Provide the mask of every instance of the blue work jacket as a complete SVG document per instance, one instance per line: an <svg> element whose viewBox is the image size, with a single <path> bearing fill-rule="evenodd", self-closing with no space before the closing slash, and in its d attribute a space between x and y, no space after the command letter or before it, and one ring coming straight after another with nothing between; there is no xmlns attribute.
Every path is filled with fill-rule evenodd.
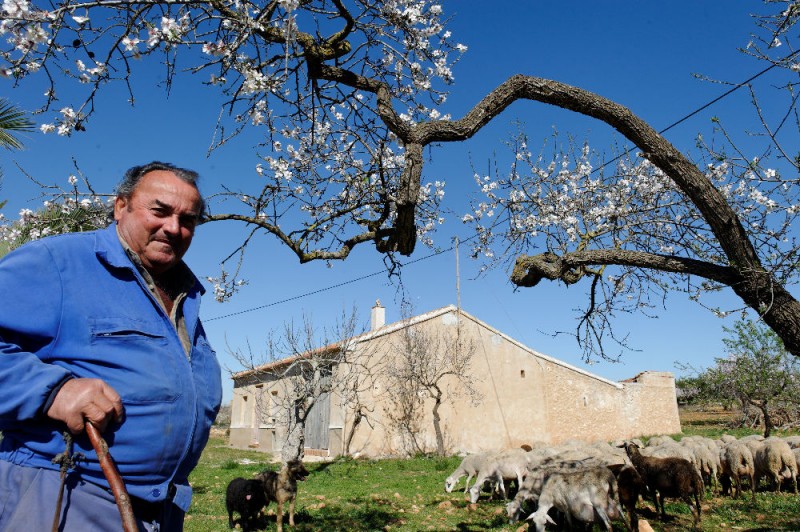
<svg viewBox="0 0 800 532"><path fill-rule="evenodd" d="M51 460L65 449L65 424L48 419L43 410L52 391L68 377L101 378L120 394L125 410L124 422L107 428L104 437L130 494L152 502L166 499L170 482L176 487L174 503L186 511L192 496L187 477L199 460L221 402L221 369L199 321L199 300L204 290L196 278L182 305L191 349L187 356L175 327L126 253L113 225L103 230L50 237L24 245L0 260L0 430L4 433L0 446L0 458L23 466L57 469ZM93 483L108 486L89 440L83 433L75 438L74 451L86 456L74 473Z"/></svg>

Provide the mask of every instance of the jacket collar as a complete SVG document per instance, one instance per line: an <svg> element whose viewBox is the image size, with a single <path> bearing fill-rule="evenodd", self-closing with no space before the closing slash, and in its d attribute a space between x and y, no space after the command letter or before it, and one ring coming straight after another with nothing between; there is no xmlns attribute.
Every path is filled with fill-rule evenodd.
<svg viewBox="0 0 800 532"><path fill-rule="evenodd" d="M99 259L112 267L125 269L136 271L137 269L128 255L118 235L116 222L112 222L107 228L96 231L95 248L95 252ZM189 268L182 260L176 267L181 268L187 277L202 296L206 290Z"/></svg>

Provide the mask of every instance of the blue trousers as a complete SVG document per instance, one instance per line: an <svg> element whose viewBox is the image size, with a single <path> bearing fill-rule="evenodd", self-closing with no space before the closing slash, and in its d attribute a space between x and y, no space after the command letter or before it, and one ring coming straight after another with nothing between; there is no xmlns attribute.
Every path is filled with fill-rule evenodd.
<svg viewBox="0 0 800 532"><path fill-rule="evenodd" d="M60 473L56 471L25 467L0 460L0 532L51 531L53 524L60 485ZM77 473L68 474L64 488L59 528L59 532L101 532L122 530L121 516L113 496L108 489L79 479ZM144 522L137 515L137 522L141 532L182 532L184 513L172 503L165 503L160 516L149 522Z"/></svg>

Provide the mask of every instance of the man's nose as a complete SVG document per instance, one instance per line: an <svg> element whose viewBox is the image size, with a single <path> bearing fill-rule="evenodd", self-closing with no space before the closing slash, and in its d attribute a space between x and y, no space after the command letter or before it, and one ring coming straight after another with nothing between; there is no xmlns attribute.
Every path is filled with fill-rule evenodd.
<svg viewBox="0 0 800 532"><path fill-rule="evenodd" d="M180 217L176 215L177 216L170 216L165 219L162 227L165 232L172 234L178 234L180 231Z"/></svg>

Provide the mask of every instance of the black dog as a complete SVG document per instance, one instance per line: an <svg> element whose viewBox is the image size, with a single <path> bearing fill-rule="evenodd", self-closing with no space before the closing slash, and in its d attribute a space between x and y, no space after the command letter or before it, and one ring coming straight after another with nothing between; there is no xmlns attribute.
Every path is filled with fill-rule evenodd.
<svg viewBox="0 0 800 532"><path fill-rule="evenodd" d="M255 477L262 482L267 504L272 501L277 501L277 532L283 532L283 504L289 502L289 525L294 527L294 514L297 491L297 481L304 481L309 474L300 460L293 460L283 465L279 471L264 471Z"/></svg>
<svg viewBox="0 0 800 532"><path fill-rule="evenodd" d="M241 517L240 522L243 531L250 530L251 522L257 518L261 509L267 505L267 500L265 494L263 483L259 480L252 479L248 480L239 477L230 481L226 491L226 507L229 518L229 526L232 530L235 526L233 516L234 511L238 512Z"/></svg>

